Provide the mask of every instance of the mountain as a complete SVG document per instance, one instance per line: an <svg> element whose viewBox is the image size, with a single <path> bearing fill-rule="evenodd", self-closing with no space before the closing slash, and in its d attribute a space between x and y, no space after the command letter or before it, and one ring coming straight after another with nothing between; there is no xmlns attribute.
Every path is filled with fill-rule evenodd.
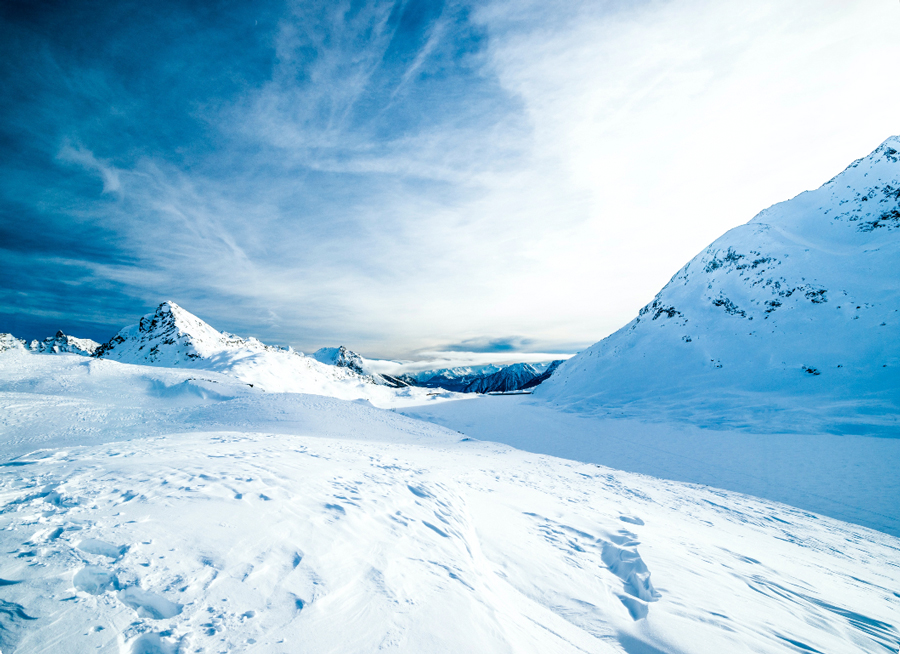
<svg viewBox="0 0 900 654"><path fill-rule="evenodd" d="M855 162L823 186L766 209L746 224L732 229L686 264L631 323L561 365L556 372L535 394L557 405L592 412L682 418L710 426L751 426L769 431L820 429L837 433L895 432L900 426L900 203L900 137L891 137L866 157Z"/></svg>
<svg viewBox="0 0 900 654"><path fill-rule="evenodd" d="M464 367L425 371L413 376L404 376L403 379L413 384L430 388L441 388L457 392L474 393L505 392L532 388L548 378L562 361L559 360L547 363L520 363L505 365L491 364L479 367Z"/></svg>
<svg viewBox="0 0 900 654"><path fill-rule="evenodd" d="M533 388L541 384L549 378L565 360L559 359L561 360L554 360L547 365L546 369L537 376L528 381L523 386L522 384L521 389L526 389Z"/></svg>
<svg viewBox="0 0 900 654"><path fill-rule="evenodd" d="M112 339L95 350L93 357L132 364L180 368L197 368L228 374L253 387L271 392L309 393L348 399L366 399L379 405L396 401L396 397L389 395L394 389L350 368L325 364L292 349L267 345L252 337L245 339L226 332L220 332L173 302L168 301L160 304L155 311L142 317L137 324L123 328Z"/></svg>
<svg viewBox="0 0 900 654"><path fill-rule="evenodd" d="M490 392L506 392L520 390L527 383L541 375L536 368L527 363L518 363L505 366L500 370L491 374L481 376L466 387L465 392L485 393Z"/></svg>
<svg viewBox="0 0 900 654"><path fill-rule="evenodd" d="M90 339L81 339L64 334L60 329L54 337L49 337L41 341L33 340L30 344L28 348L34 352L43 353L71 353L89 356L93 354L100 345L100 344Z"/></svg>
<svg viewBox="0 0 900 654"><path fill-rule="evenodd" d="M160 304L154 313L143 316L137 324L123 328L109 341L96 349L93 356L131 363L178 367L198 360L209 359L227 352L242 350L249 352L273 352L281 349L266 346L254 338L244 339L225 332L219 332L206 323L173 302L167 301Z"/></svg>
<svg viewBox="0 0 900 654"><path fill-rule="evenodd" d="M0 333L0 352L8 350L25 349L25 341L14 336L8 333Z"/></svg>
<svg viewBox="0 0 900 654"><path fill-rule="evenodd" d="M343 346L337 347L322 347L311 356L322 364L346 368L371 379L374 383L398 388L412 385L397 377L372 371L363 357Z"/></svg>

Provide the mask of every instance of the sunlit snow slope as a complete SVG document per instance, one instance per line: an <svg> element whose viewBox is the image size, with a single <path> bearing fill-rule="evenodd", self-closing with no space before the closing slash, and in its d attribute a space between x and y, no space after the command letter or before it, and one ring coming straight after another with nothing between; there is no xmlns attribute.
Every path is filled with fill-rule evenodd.
<svg viewBox="0 0 900 654"><path fill-rule="evenodd" d="M706 425L813 432L900 434L900 140L894 136L865 158L857 161L823 186L765 210L748 223L729 231L683 267L630 324L561 365L555 374L534 392L536 396L573 409L664 419L683 418Z"/></svg>
<svg viewBox="0 0 900 654"><path fill-rule="evenodd" d="M252 337L246 339L217 330L173 302L163 302L153 313L143 316L137 324L124 328L107 343L100 346L92 356L132 364L211 370L228 374L252 386L271 392L311 393L347 399L366 399L380 406L392 406L404 398L422 400L428 395L425 389L394 389L383 386L372 376L359 373L351 368L325 364L294 350L266 345Z"/></svg>
<svg viewBox="0 0 900 654"><path fill-rule="evenodd" d="M900 608L900 539L789 507L730 492L670 482L465 439L457 433L359 403L312 395L264 393L221 373L123 364L73 355L35 355L18 348L0 353L0 643L3 652L153 654L240 652L408 652L688 654L897 651Z"/></svg>

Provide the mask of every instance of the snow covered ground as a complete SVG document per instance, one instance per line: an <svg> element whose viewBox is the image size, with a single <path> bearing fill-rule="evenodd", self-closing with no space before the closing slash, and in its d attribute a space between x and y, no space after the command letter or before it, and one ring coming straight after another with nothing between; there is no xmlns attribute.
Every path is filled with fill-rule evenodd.
<svg viewBox="0 0 900 654"><path fill-rule="evenodd" d="M0 601L0 648L4 652L371 652L376 650L415 652L880 652L897 651L900 604L900 539L766 500L579 463L468 439L456 432L357 402L312 395L266 393L214 372L129 365L74 356L7 352L0 354L0 504Z"/></svg>
<svg viewBox="0 0 900 654"><path fill-rule="evenodd" d="M410 406L397 409L406 415L436 423L476 439L501 442L517 448L673 480L708 485L778 501L900 536L900 439L821 433L772 433L762 423L759 430L747 429L711 430L679 421L654 421L652 414L641 418L561 411L532 396L486 396L426 406Z"/></svg>

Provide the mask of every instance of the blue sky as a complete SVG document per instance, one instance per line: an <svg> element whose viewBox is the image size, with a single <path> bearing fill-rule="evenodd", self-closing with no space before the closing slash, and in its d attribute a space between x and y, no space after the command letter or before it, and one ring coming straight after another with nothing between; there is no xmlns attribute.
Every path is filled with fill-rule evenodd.
<svg viewBox="0 0 900 654"><path fill-rule="evenodd" d="M409 2L104 3L3 3L0 46L0 330L32 339L58 330L103 341L166 298L173 300L221 329L307 350L343 343L370 356L410 356L419 350L571 352L597 340L627 322L684 263L716 237L771 204L818 185L897 131L895 72L900 5L886 2L543 2Z"/></svg>

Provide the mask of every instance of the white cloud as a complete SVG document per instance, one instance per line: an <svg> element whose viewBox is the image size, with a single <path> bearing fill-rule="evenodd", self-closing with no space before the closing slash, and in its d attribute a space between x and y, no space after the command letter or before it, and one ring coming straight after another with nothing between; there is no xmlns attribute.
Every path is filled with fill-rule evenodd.
<svg viewBox="0 0 900 654"><path fill-rule="evenodd" d="M490 36L489 51L473 74L498 81L508 96L495 104L496 115L474 119L448 115L415 132L379 140L350 121L391 40L384 14L365 16L375 35L364 51L349 51L354 33L324 52L311 69L313 85L296 86L299 20L286 21L278 42L279 65L273 81L211 119L249 146L243 167L227 179L146 160L130 171L111 168L84 149L67 146L59 157L100 173L106 191L123 195L120 210L153 222L153 231L138 222L121 227L146 264L145 293L158 292L211 319L232 314L236 323L255 324L271 338L305 350L341 343L369 355L400 356L446 343L517 333L542 346L590 344L626 323L687 260L729 228L747 221L766 206L817 186L899 129L894 65L900 60L900 4L861 1L725 2L686 0L615 7L609 3L492 3L476 14ZM442 18L421 53L397 79L407 90L439 37L450 37L450 27ZM143 273L124 268L105 272L138 287Z"/></svg>

